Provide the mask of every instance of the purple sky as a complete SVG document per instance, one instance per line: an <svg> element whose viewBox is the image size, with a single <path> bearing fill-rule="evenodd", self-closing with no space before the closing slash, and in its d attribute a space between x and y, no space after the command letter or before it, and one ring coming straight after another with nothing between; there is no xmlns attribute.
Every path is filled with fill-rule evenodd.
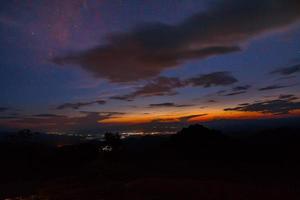
<svg viewBox="0 0 300 200"><path fill-rule="evenodd" d="M299 115L300 105L299 101L300 47L300 3L296 0L254 0L248 1L228 0L163 0L42 0L2 0L0 8L0 85L1 89L0 108L0 127L26 127L49 130L82 129L88 127L99 127L112 123L144 123L156 121L167 121L210 120L224 118L271 117Z"/></svg>

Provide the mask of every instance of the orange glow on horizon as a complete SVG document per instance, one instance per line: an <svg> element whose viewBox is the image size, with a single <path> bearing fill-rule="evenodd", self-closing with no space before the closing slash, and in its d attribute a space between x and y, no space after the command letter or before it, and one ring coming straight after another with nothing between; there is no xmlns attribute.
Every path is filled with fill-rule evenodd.
<svg viewBox="0 0 300 200"><path fill-rule="evenodd" d="M287 117L300 116L300 110L294 111L289 114L276 115L269 113L252 112L226 111L216 111L203 116L193 117L185 121L189 122L194 123L211 121L224 119L230 120L230 119L234 120L259 119L267 119ZM201 116L201 112L192 112L188 114L184 113L185 114L164 115L156 115L154 114L145 116L143 115L137 115L125 116L98 121L99 123L110 124L137 124L148 123L157 121L158 122L180 122L180 118L183 117L195 115L200 114Z"/></svg>
<svg viewBox="0 0 300 200"><path fill-rule="evenodd" d="M122 115L107 119L103 120L98 120L99 128L102 125L133 125L144 124L153 122L170 123L175 122L173 123L179 122L198 123L219 120L236 120L259 119L270 119L292 117L300 117L300 109L292 111L288 114L283 114L277 115L269 113L251 112L230 111L226 111L215 109L202 109L200 110L185 110L185 112L180 111L176 112L158 112L149 114L137 113L133 113ZM22 129L25 127L30 129L53 130L58 130L59 128L63 130L67 130L70 128L78 126L78 122L80 122L81 117L67 118L56 118L48 120L46 119L39 119L37 118L33 121L11 120L8 119L0 121L0 125L4 125L8 127L12 127ZM92 122L95 123L96 119Z"/></svg>

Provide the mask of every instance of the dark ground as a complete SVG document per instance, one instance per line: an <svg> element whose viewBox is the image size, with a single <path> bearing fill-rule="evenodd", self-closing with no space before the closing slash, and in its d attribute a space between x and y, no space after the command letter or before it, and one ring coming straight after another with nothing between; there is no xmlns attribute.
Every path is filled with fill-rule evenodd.
<svg viewBox="0 0 300 200"><path fill-rule="evenodd" d="M250 199L300 199L300 159L299 155L300 143L300 134L299 130L285 128L273 130L268 130L245 137L234 138L226 136L217 131L210 130L204 127L196 125L183 130L172 136L151 136L130 138L120 141L114 138L106 143L93 141L73 145L59 146L32 141L32 134L3 141L0 147L1 164L0 177L0 199L16 199L22 197L26 199L102 199L106 200L123 199L137 200L184 199L188 200L199 199L226 199L230 200L241 199L245 200ZM102 145L110 145L114 148L112 152L98 151Z"/></svg>

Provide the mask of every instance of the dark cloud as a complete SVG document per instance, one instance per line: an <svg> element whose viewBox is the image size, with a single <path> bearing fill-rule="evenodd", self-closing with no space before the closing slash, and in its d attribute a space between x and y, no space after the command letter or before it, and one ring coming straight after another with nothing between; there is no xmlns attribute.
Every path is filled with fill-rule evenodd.
<svg viewBox="0 0 300 200"><path fill-rule="evenodd" d="M230 73L225 71L220 71L222 72L215 72L207 74L199 75L196 77L191 78L185 81L189 84L193 86L201 86L205 87L218 86L223 86L230 85L238 81L235 77L233 77Z"/></svg>
<svg viewBox="0 0 300 200"><path fill-rule="evenodd" d="M242 94L248 92L246 91L236 91L238 92L234 92L228 93L222 96L232 96Z"/></svg>
<svg viewBox="0 0 300 200"><path fill-rule="evenodd" d="M0 119L5 120L17 119L19 117L15 116L0 116Z"/></svg>
<svg viewBox="0 0 300 200"><path fill-rule="evenodd" d="M260 91L272 90L279 89L283 88L290 87L290 85L271 85L269 86L264 87L257 89Z"/></svg>
<svg viewBox="0 0 300 200"><path fill-rule="evenodd" d="M242 94L247 92L251 87L250 85L242 85L240 86L236 86L231 89L231 92L229 92L225 94L224 93L228 91L224 90L221 93L220 91L216 93L219 95L226 96L232 96Z"/></svg>
<svg viewBox="0 0 300 200"><path fill-rule="evenodd" d="M0 119L14 119L20 121L28 122L29 121L33 121L41 119L42 121L51 119L49 120L51 121L56 118L67 118L67 117L63 115L59 115L46 113L42 114L38 114L30 116L19 115L18 113L12 113L8 115L0 117Z"/></svg>
<svg viewBox="0 0 300 200"><path fill-rule="evenodd" d="M159 77L149 81L144 86L136 88L134 92L127 94L119 96L114 96L110 99L123 100L131 101L137 97L160 96L169 96L178 94L175 89L190 86L195 87L200 86L205 87L220 86L224 86L232 84L238 80L228 72L220 71L222 72L216 72L205 74L201 74L195 77L184 80L174 77Z"/></svg>
<svg viewBox="0 0 300 200"><path fill-rule="evenodd" d="M33 115L33 117L47 118L60 117L66 117L62 115L51 114L45 113L46 114L41 114Z"/></svg>
<svg viewBox="0 0 300 200"><path fill-rule="evenodd" d="M177 88L184 87L186 84L179 79L177 78L163 77L159 77L150 81L145 85L141 87L136 88L136 90L132 93L121 96L117 96L111 97L111 99L124 100L132 100L137 97L157 96L174 95L178 93L175 91L173 91Z"/></svg>
<svg viewBox="0 0 300 200"><path fill-rule="evenodd" d="M156 119L152 120L151 123L171 123L175 121L178 122L183 122L181 123L187 122L191 119L204 116L209 115L205 113L203 114L198 114L192 115L188 115L176 118L172 118Z"/></svg>
<svg viewBox="0 0 300 200"><path fill-rule="evenodd" d="M5 112L9 110L9 108L5 107L0 107L0 112Z"/></svg>
<svg viewBox="0 0 300 200"><path fill-rule="evenodd" d="M85 102L69 103L65 103L56 107L56 109L60 110L65 109L76 109L76 110L82 107L87 106L94 104L97 104L102 105L106 103L106 101L102 100L99 100L95 101Z"/></svg>
<svg viewBox="0 0 300 200"><path fill-rule="evenodd" d="M218 101L211 99L206 102L210 103L216 103Z"/></svg>
<svg viewBox="0 0 300 200"><path fill-rule="evenodd" d="M259 101L252 103L239 104L239 106L234 108L227 108L223 110L228 111L238 111L251 112L255 112L276 114L287 114L291 111L300 109L300 102L298 101L294 101L298 99L296 96L292 95L280 95L277 99L261 101Z"/></svg>
<svg viewBox="0 0 300 200"><path fill-rule="evenodd" d="M19 110L7 107L0 107L0 111L1 117L0 115L0 120L7 120L19 118L17 117L18 115L18 113L14 113L15 111L19 111Z"/></svg>
<svg viewBox="0 0 300 200"><path fill-rule="evenodd" d="M35 115L28 117L10 117L2 118L9 120L5 123L15 128L19 127L22 128L26 127L31 128L47 130L55 129L56 130L58 126L62 130L81 130L79 129L87 130L97 128L99 129L101 121L108 119L114 118L126 114L122 112L90 112L82 111L80 116L73 117L61 115L49 114L41 114Z"/></svg>
<svg viewBox="0 0 300 200"><path fill-rule="evenodd" d="M206 116L209 114L198 114L194 115L189 115L178 118L179 121L182 122L186 122L191 119L198 117Z"/></svg>
<svg viewBox="0 0 300 200"><path fill-rule="evenodd" d="M158 75L164 70L177 66L190 59L202 59L211 56L240 51L240 44L264 33L280 29L288 26L298 21L300 17L300 5L298 0L276 0L276 2L269 0L253 0L249 1L231 0L223 0L216 6L205 12L196 14L186 19L182 22L176 25L169 25L161 23L144 24L130 32L112 34L108 39L107 44L81 52L54 58L54 62L61 64L77 64L91 73L96 77L104 78L114 82L129 82L146 79Z"/></svg>
<svg viewBox="0 0 300 200"><path fill-rule="evenodd" d="M183 104L177 104L169 102L165 102L167 103L152 104L149 104L149 107L188 107L193 105Z"/></svg>
<svg viewBox="0 0 300 200"><path fill-rule="evenodd" d="M237 105L241 106L246 106L250 104L248 103L242 103Z"/></svg>
<svg viewBox="0 0 300 200"><path fill-rule="evenodd" d="M295 65L291 66L278 69L271 72L271 74L289 75L290 75L300 72L300 64Z"/></svg>
<svg viewBox="0 0 300 200"><path fill-rule="evenodd" d="M41 116L23 117L11 121L14 127L26 127L42 129L49 129L53 128L55 129L58 127L63 130L73 128L88 128L95 127L99 126L98 119L102 120L98 113L91 112L89 113L85 113L84 116L73 117L63 116L58 116L56 115L45 117L49 114L43 115L45 114L41 114Z"/></svg>
<svg viewBox="0 0 300 200"><path fill-rule="evenodd" d="M111 98L109 99L118 100L133 101L133 97L130 96L132 95L123 95L119 96L115 96L109 97Z"/></svg>
<svg viewBox="0 0 300 200"><path fill-rule="evenodd" d="M244 91L249 89L252 87L249 85L244 85L240 86L237 86L232 88L232 91Z"/></svg>
<svg viewBox="0 0 300 200"><path fill-rule="evenodd" d="M86 116L91 116L96 119L97 122L100 122L107 119L115 118L117 116L124 115L127 113L121 112L95 112L85 111L80 112L86 114Z"/></svg>
<svg viewBox="0 0 300 200"><path fill-rule="evenodd" d="M111 115L124 115L129 113L123 112L113 112L107 111L105 112L99 112L100 116L102 114L113 116Z"/></svg>
<svg viewBox="0 0 300 200"><path fill-rule="evenodd" d="M299 98L294 95L290 94L286 94L288 95L281 95L280 94L279 99L290 100L288 101L298 100Z"/></svg>

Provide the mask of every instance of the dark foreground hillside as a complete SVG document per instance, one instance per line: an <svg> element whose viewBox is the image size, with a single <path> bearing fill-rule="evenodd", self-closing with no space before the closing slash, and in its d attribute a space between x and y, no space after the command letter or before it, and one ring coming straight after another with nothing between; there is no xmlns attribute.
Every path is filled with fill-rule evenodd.
<svg viewBox="0 0 300 200"><path fill-rule="evenodd" d="M107 200L122 199L138 200L183 199L226 199L230 200L241 199L300 199L300 158L298 154L300 147L300 134L295 130L286 128L273 130L267 130L244 137L231 137L224 135L219 131L211 130L200 125L192 125L171 136L157 136L131 137L120 141L117 135L107 134L105 142L90 141L85 143L81 141L71 145L56 145L34 141L31 136L19 137L2 141L0 148L1 161L0 180L0 199L103 199Z"/></svg>

